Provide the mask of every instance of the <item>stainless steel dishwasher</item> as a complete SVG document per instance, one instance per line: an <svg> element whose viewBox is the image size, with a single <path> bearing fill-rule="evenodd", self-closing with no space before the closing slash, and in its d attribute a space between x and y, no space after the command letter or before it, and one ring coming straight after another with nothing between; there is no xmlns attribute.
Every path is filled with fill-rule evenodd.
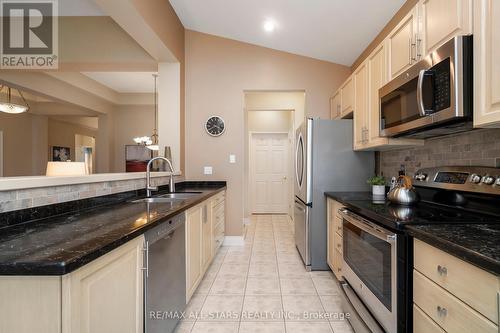
<svg viewBox="0 0 500 333"><path fill-rule="evenodd" d="M144 295L145 299L144 329L145 333L166 333L173 332L180 319L181 313L186 309L186 266L185 243L185 214L180 214L164 222L145 233L146 244L145 249L145 271L144 275L145 281L144 285L145 289Z"/></svg>

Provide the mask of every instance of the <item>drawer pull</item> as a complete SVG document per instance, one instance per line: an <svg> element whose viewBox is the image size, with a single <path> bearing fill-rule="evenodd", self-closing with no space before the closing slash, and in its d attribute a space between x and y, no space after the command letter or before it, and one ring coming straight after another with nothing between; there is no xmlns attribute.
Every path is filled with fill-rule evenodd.
<svg viewBox="0 0 500 333"><path fill-rule="evenodd" d="M446 276L447 274L447 268L444 266L438 265L437 268L437 270L440 276Z"/></svg>
<svg viewBox="0 0 500 333"><path fill-rule="evenodd" d="M437 313L439 317L446 317L447 313L447 309L443 307L439 306L437 306Z"/></svg>

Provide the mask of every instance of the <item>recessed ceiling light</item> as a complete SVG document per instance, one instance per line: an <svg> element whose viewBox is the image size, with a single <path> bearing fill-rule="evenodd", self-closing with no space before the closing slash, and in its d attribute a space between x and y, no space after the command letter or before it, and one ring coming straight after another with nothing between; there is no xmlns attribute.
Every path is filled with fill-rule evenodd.
<svg viewBox="0 0 500 333"><path fill-rule="evenodd" d="M268 20L264 22L263 27L266 32L270 32L274 31L276 26L274 22L270 20Z"/></svg>

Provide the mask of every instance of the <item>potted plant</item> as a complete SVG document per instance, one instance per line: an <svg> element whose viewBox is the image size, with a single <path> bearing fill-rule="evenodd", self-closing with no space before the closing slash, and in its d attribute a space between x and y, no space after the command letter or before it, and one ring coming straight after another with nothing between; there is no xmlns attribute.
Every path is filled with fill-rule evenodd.
<svg viewBox="0 0 500 333"><path fill-rule="evenodd" d="M368 184L372 185L372 194L375 196L385 196L385 187L386 181L384 177L382 176L374 176L370 178L369 178L367 182Z"/></svg>

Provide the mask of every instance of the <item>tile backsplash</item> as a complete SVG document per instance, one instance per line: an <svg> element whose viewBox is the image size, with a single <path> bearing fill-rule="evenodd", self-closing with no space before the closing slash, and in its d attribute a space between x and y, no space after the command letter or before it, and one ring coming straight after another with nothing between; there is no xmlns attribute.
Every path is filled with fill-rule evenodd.
<svg viewBox="0 0 500 333"><path fill-rule="evenodd" d="M477 166L500 167L500 129L482 129L443 137L428 139L425 142L424 146L380 152L378 158L377 172L383 175L387 178L397 175L401 165L405 165L407 174L413 175L419 168L450 165L448 166Z"/></svg>
<svg viewBox="0 0 500 333"><path fill-rule="evenodd" d="M0 213L5 212L54 204L83 199L130 191L145 188L146 179L133 179L129 180L125 180L91 183L72 185L55 186L38 188L14 190L10 191L0 191ZM155 186L166 185L169 181L170 177L153 177L151 183Z"/></svg>

